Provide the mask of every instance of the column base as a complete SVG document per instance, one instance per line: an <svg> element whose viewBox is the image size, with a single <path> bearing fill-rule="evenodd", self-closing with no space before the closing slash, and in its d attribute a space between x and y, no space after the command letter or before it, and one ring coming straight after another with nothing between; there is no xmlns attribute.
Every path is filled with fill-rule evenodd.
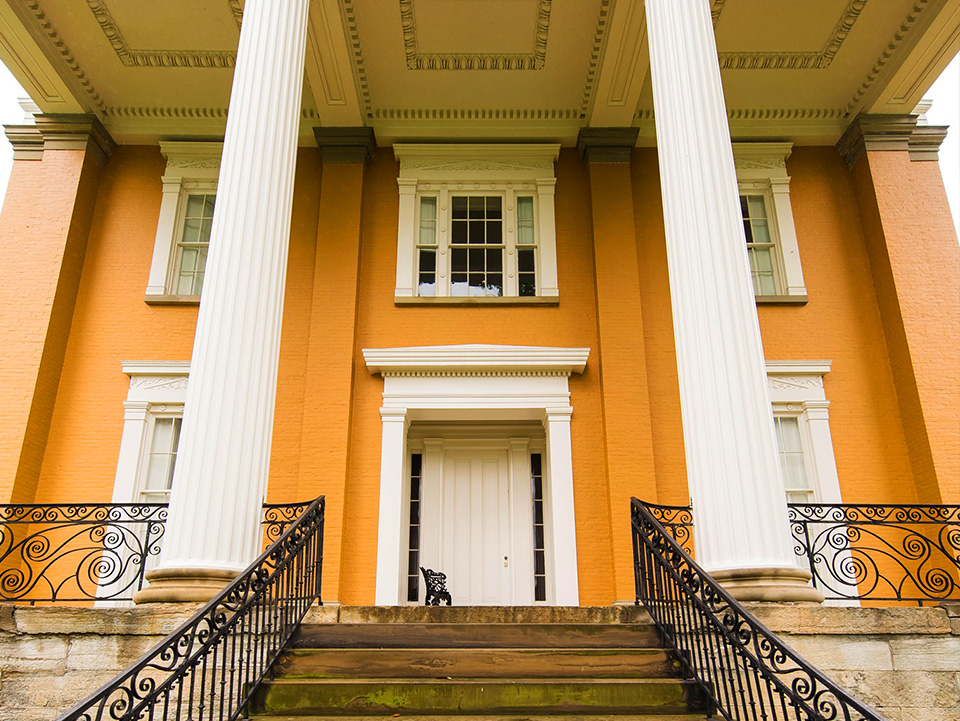
<svg viewBox="0 0 960 721"><path fill-rule="evenodd" d="M797 567L764 567L745 569L731 569L709 572L734 598L740 601L792 602L823 603L824 594L809 584L811 577L810 571Z"/></svg>
<svg viewBox="0 0 960 721"><path fill-rule="evenodd" d="M207 602L215 596L231 581L239 574L235 571L220 569L187 568L185 569L159 569L147 572L145 576L150 585L134 594L133 599L135 604L155 603Z"/></svg>

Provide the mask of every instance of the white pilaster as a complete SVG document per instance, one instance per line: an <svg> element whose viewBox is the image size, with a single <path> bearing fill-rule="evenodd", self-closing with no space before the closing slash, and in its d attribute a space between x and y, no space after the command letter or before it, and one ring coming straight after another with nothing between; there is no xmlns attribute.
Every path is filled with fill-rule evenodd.
<svg viewBox="0 0 960 721"><path fill-rule="evenodd" d="M207 576L213 579L243 569L260 551L260 510L266 492L273 423L282 311L303 78L305 40L309 0L247 0L224 142L208 262L192 358L183 425L163 552L147 600L163 600L163 581Z"/></svg>
<svg viewBox="0 0 960 721"><path fill-rule="evenodd" d="M555 591L554 604L564 606L579 606L579 591L577 561L576 527L574 508L573 474L571 446L571 430L570 426L572 407L546 408L546 431L549 483L546 489L546 505L552 530L552 552L547 557L554 559L553 577L555 581Z"/></svg>
<svg viewBox="0 0 960 721"><path fill-rule="evenodd" d="M403 599L401 595L401 578L406 579L406 569L401 566L401 557L407 549L403 534L402 517L404 480L403 475L406 440L407 421L405 408L381 408L382 430L381 465L381 480L378 529L375 605L399 605Z"/></svg>
<svg viewBox="0 0 960 721"><path fill-rule="evenodd" d="M647 18L669 270L688 476L694 507L697 557L702 564L723 579L752 588L745 598L807 598L792 551L759 330L739 206L737 181L708 0L646 0ZM755 591L758 586L778 586L769 593ZM782 585L796 587L783 592Z"/></svg>

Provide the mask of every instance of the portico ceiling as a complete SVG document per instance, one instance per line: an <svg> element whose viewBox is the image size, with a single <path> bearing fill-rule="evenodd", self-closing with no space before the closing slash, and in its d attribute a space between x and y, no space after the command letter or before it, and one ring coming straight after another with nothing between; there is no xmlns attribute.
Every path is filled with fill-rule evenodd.
<svg viewBox="0 0 960 721"><path fill-rule="evenodd" d="M303 143L310 144L315 125L371 125L381 140L531 138L572 143L580 127L636 125L641 129L641 143L653 143L653 110L643 0L312 0L303 107ZM91 112L97 114L118 142L153 142L160 138L217 137L223 133L243 9L241 0L0 0L0 56L44 112ZM802 142L833 142L858 112L910 112L960 45L960 0L826 0L772 3L767 0L711 0L731 128L736 137L777 137Z"/></svg>

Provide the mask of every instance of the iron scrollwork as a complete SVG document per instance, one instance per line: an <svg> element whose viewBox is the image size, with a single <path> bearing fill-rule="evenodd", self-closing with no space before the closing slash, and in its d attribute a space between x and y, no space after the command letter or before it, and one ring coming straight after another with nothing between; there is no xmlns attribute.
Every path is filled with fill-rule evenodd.
<svg viewBox="0 0 960 721"><path fill-rule="evenodd" d="M806 560L813 577L813 584L832 600L857 599L879 601L908 601L920 603L960 599L960 506L950 505L833 504L789 504L789 521L797 555Z"/></svg>
<svg viewBox="0 0 960 721"><path fill-rule="evenodd" d="M728 721L752 719L784 719L808 721L884 721L880 714L842 689L783 642L751 614L696 563L646 505L635 499L630 500L637 600L647 608L655 624L691 678L695 679L714 707Z"/></svg>
<svg viewBox="0 0 960 721"><path fill-rule="evenodd" d="M445 573L435 571L421 566L420 570L424 578L426 589L424 605L441 606L444 602L446 606L452 606L452 598L446 586L446 581L447 577Z"/></svg>

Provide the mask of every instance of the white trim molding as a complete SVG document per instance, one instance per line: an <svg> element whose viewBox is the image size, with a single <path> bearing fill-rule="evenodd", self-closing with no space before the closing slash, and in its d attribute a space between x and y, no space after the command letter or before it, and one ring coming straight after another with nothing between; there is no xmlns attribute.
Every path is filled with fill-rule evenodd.
<svg viewBox="0 0 960 721"><path fill-rule="evenodd" d="M786 161L792 151L793 144L789 142L732 142L738 184L741 193L762 195L765 200L771 233L776 250L775 254L778 294L786 296L807 296L807 290L804 283L800 259L799 246L790 197L790 178L786 170Z"/></svg>
<svg viewBox="0 0 960 721"><path fill-rule="evenodd" d="M404 516L408 441L407 433L412 422L439 423L447 422L494 423L538 421L543 424L546 440L546 508L549 521L549 599L557 605L579 606L579 599L570 422L573 413L567 379L573 373L583 373L590 348L559 348L483 345L454 345L411 348L362 349L369 372L384 377L383 403L380 412L383 428L382 437L376 595L376 605L400 605L405 597L405 539Z"/></svg>
<svg viewBox="0 0 960 721"><path fill-rule="evenodd" d="M824 376L830 372L832 362L828 360L790 361L768 361L766 367L768 386L774 415L790 415L798 418L807 462L806 469L810 475L816 503L842 503L842 499L829 423L829 400L825 397Z"/></svg>
<svg viewBox="0 0 960 721"><path fill-rule="evenodd" d="M124 402L124 422L112 499L112 503L125 503L138 502L143 481L143 461L147 452L151 419L159 413L181 414L185 400L190 366L189 361L122 361L122 371L131 379L127 398Z"/></svg>
<svg viewBox="0 0 960 721"><path fill-rule="evenodd" d="M183 220L187 197L191 194L214 194L216 191L223 143L219 142L163 142L159 147L167 162L166 169L162 179L162 197L154 249L145 296L147 302L160 303L195 297L177 296L173 289L174 267L177 245L183 230Z"/></svg>
<svg viewBox="0 0 960 721"><path fill-rule="evenodd" d="M535 198L535 221L538 252L536 298L557 298L559 294L557 275L555 201L556 178L554 164L559 156L560 144L400 144L393 144L395 156L400 165L397 264L395 298L399 300L417 297L417 223L419 198L422 194L446 196L447 192L485 192L504 195L509 199L513 193L524 193ZM504 241L507 254L504 262L505 296L516 297L516 253L512 252L511 238ZM441 223L437 244L440 255L438 261L438 295L446 295L448 256L444 234L445 228ZM509 224L512 211L508 206L506 235L514 230Z"/></svg>

